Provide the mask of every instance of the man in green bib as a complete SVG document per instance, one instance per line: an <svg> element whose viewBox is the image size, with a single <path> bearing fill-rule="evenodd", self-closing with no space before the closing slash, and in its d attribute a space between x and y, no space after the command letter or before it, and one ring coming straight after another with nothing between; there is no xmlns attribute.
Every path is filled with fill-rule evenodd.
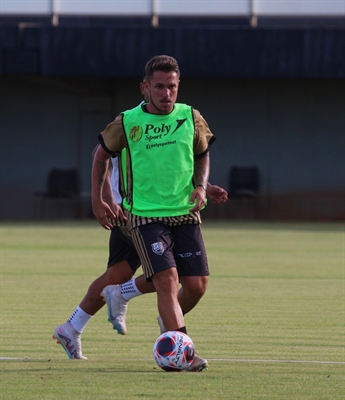
<svg viewBox="0 0 345 400"><path fill-rule="evenodd" d="M175 330L187 333L184 318L184 311L193 308L205 292L207 287L209 272L206 253L200 228L200 210L206 205L206 190L209 174L209 147L215 139L206 122L199 112L186 104L176 103L178 93L180 73L178 63L173 57L163 55L154 57L145 65L146 87L149 94L149 102L122 113L99 135L100 145L94 157L92 173L92 199L99 204L102 200L102 192L108 160L113 155L118 155L121 161L121 185L124 211L115 215L104 202L104 215L98 216L98 220L104 228L111 228L110 220L115 218L126 219L131 232L132 239L139 254L146 279L153 282L157 293L158 309L162 324L166 330ZM179 282L183 286L186 296L178 299ZM207 360L200 359L200 370L207 368ZM193 298L194 304L189 304Z"/></svg>

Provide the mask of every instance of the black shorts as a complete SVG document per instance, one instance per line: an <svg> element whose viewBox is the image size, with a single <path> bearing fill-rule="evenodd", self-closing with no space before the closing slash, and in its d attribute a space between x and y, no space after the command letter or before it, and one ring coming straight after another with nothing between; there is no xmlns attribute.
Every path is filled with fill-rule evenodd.
<svg viewBox="0 0 345 400"><path fill-rule="evenodd" d="M109 251L108 268L116 264L121 261L127 261L129 264L134 274L140 266L140 259L134 246L133 242L130 238L129 229L126 227L122 227L114 226L111 231L109 242Z"/></svg>
<svg viewBox="0 0 345 400"><path fill-rule="evenodd" d="M136 227L131 231L132 238L135 243L142 262L143 270L146 278L149 279L158 272L176 266L179 276L209 276L209 271L206 253L202 236L200 225L184 224L176 226L171 226L156 222L146 224Z"/></svg>

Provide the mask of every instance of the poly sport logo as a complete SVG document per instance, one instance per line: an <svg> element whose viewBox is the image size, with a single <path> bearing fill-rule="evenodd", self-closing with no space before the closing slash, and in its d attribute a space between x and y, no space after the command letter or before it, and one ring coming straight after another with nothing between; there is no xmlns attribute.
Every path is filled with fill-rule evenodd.
<svg viewBox="0 0 345 400"><path fill-rule="evenodd" d="M153 252L158 255L162 255L164 252L164 247L162 242L157 242L152 244L151 243L151 247Z"/></svg>
<svg viewBox="0 0 345 400"><path fill-rule="evenodd" d="M146 140L158 139L169 134L172 128L172 126L171 125L167 125L163 123L159 125L148 124L147 123L145 128L144 133L146 136ZM184 119L176 120L176 125L175 129L171 132L171 136L173 134L186 122L187 118Z"/></svg>

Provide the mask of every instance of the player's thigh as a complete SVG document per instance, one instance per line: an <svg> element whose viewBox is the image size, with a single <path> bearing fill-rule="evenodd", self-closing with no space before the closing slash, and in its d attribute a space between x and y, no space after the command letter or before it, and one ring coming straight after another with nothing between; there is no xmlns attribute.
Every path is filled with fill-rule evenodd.
<svg viewBox="0 0 345 400"><path fill-rule="evenodd" d="M128 228L117 227L117 226L112 229L109 241L108 275L112 275L118 273L125 273L129 268L132 275L136 272L140 265L140 259L132 241L125 231Z"/></svg>
<svg viewBox="0 0 345 400"><path fill-rule="evenodd" d="M141 259L142 265L146 278L150 278L157 273L176 266L173 252L174 238L168 226L158 223L149 223L132 229L132 236Z"/></svg>
<svg viewBox="0 0 345 400"><path fill-rule="evenodd" d="M201 230L199 225L183 225L174 227L174 249L173 249L179 276L208 276L209 274L208 262Z"/></svg>

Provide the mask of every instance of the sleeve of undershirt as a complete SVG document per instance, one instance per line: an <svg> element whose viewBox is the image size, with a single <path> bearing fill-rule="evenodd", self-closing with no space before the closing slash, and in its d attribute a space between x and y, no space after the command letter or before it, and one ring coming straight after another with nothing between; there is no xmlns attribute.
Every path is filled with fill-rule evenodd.
<svg viewBox="0 0 345 400"><path fill-rule="evenodd" d="M98 138L103 149L107 152L112 155L119 153L122 149L126 147L126 141L125 134L123 129L122 120L122 115L118 115L113 122L109 123L103 131L99 134Z"/></svg>
<svg viewBox="0 0 345 400"><path fill-rule="evenodd" d="M208 152L211 146L216 139L212 133L206 121L202 116L198 110L193 109L193 115L195 123L194 146L194 157L201 157Z"/></svg>

